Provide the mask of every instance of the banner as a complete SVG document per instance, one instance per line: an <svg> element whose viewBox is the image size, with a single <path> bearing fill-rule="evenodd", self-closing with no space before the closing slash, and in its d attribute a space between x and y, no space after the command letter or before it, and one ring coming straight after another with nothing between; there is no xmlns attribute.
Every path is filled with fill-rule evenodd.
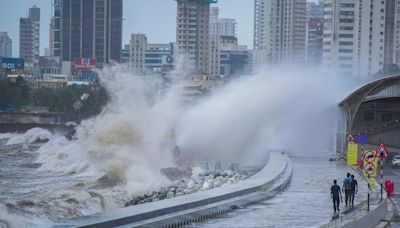
<svg viewBox="0 0 400 228"><path fill-rule="evenodd" d="M358 144L351 142L349 142L347 148L347 164L350 165L355 165L357 164L358 156Z"/></svg>
<svg viewBox="0 0 400 228"><path fill-rule="evenodd" d="M96 68L96 59L90 58L76 58L74 61L74 65L75 69L81 69L85 70L86 69L92 69Z"/></svg>
<svg viewBox="0 0 400 228"><path fill-rule="evenodd" d="M2 58L2 68L5 69L24 69L24 59L22 58Z"/></svg>

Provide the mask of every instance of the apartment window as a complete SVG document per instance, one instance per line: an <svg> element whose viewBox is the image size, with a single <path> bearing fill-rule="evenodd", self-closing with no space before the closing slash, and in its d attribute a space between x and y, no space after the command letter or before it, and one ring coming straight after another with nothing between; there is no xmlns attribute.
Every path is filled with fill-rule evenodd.
<svg viewBox="0 0 400 228"><path fill-rule="evenodd" d="M353 38L353 34L339 34L339 38Z"/></svg>
<svg viewBox="0 0 400 228"><path fill-rule="evenodd" d="M352 11L340 11L340 15L345 16L354 16L354 12Z"/></svg>
<svg viewBox="0 0 400 228"><path fill-rule="evenodd" d="M354 19L340 19L340 23L354 23Z"/></svg>
<svg viewBox="0 0 400 228"><path fill-rule="evenodd" d="M354 8L354 4L350 3L342 3L341 2L340 7L346 7L344 8L349 7Z"/></svg>
<svg viewBox="0 0 400 228"><path fill-rule="evenodd" d="M351 41L341 41L340 40L339 45L353 45L353 42Z"/></svg>
<svg viewBox="0 0 400 228"><path fill-rule="evenodd" d="M340 30L352 31L353 29L353 27L351 26L340 26Z"/></svg>
<svg viewBox="0 0 400 228"><path fill-rule="evenodd" d="M353 53L353 50L351 49L339 49L339 53Z"/></svg>

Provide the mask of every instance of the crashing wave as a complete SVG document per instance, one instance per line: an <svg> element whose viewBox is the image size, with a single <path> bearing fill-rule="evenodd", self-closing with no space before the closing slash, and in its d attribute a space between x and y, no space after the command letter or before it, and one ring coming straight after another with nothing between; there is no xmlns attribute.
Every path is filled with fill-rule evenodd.
<svg viewBox="0 0 400 228"><path fill-rule="evenodd" d="M5 135L7 136L11 136L8 140L6 144L8 145L25 144L44 143L50 140L53 134L49 131L41 128L33 128L22 134L17 134Z"/></svg>

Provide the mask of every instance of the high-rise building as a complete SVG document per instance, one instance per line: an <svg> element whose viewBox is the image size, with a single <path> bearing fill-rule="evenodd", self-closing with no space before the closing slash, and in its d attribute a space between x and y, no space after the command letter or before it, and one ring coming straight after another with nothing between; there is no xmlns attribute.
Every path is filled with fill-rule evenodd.
<svg viewBox="0 0 400 228"><path fill-rule="evenodd" d="M386 0L386 5L385 14L386 12L385 21L385 41L384 54L385 52L384 61L384 65L389 65L395 62L394 56L395 40L395 26L396 4L396 0ZM398 23L399 25L400 27L400 23Z"/></svg>
<svg viewBox="0 0 400 228"><path fill-rule="evenodd" d="M0 32L0 57L5 57L7 58L12 56L12 41L10 37L8 36L7 32Z"/></svg>
<svg viewBox="0 0 400 228"><path fill-rule="evenodd" d="M217 35L232 36L236 36L236 20L232 18L219 18L219 8L217 7L211 7L210 10L210 14L209 33L210 35L214 35L219 34Z"/></svg>
<svg viewBox="0 0 400 228"><path fill-rule="evenodd" d="M123 10L123 0L53 0L53 16L51 22L51 43L50 47L51 51L54 56L61 56L63 61L73 61L77 58L92 58L96 60L98 66L102 66L104 63L117 62L121 62Z"/></svg>
<svg viewBox="0 0 400 228"><path fill-rule="evenodd" d="M394 21L393 43L393 63L398 64L396 65L400 66L400 0L395 0L395 4Z"/></svg>
<svg viewBox="0 0 400 228"><path fill-rule="evenodd" d="M194 70L200 74L208 74L209 40L209 18L210 4L218 2L215 0L177 0L177 14L176 37L176 43L180 57L184 62L183 64L187 70Z"/></svg>
<svg viewBox="0 0 400 228"><path fill-rule="evenodd" d="M147 37L143 34L133 34L131 35L130 46L130 55L129 59L130 67L136 75L137 74L145 74L145 56L147 45Z"/></svg>
<svg viewBox="0 0 400 228"><path fill-rule="evenodd" d="M29 16L25 18L20 18L19 50L20 58L25 58L25 65L32 69L38 66L39 62L40 48L40 8L34 6L29 9Z"/></svg>
<svg viewBox="0 0 400 228"><path fill-rule="evenodd" d="M320 0L317 2L307 2L306 5L306 19L308 22L310 18L323 18L323 13L324 7L323 2L324 1Z"/></svg>
<svg viewBox="0 0 400 228"><path fill-rule="evenodd" d="M324 20L325 24L324 28L323 51L323 64L327 67L337 70L341 73L362 76L372 75L382 69L384 61L385 12L386 0L379 1L367 0L325 0L324 9Z"/></svg>
<svg viewBox="0 0 400 228"><path fill-rule="evenodd" d="M320 66L322 64L323 48L323 18L315 18L311 17L308 21L306 28L307 28L306 33L306 63L310 65L316 66Z"/></svg>
<svg viewBox="0 0 400 228"><path fill-rule="evenodd" d="M129 63L130 57L130 44L125 44L123 49L121 51L121 63L127 63L125 64Z"/></svg>
<svg viewBox="0 0 400 228"><path fill-rule="evenodd" d="M323 10L324 8L323 1L320 0L319 2L307 2L306 9L307 10L306 17L306 63L313 66L320 66L322 62L323 38Z"/></svg>
<svg viewBox="0 0 400 228"><path fill-rule="evenodd" d="M237 76L251 73L251 52L245 47L239 47L236 37L232 36L218 35L210 35L209 68L209 74L213 76Z"/></svg>
<svg viewBox="0 0 400 228"><path fill-rule="evenodd" d="M254 0L254 49L259 50L257 56L262 52L262 58L267 60L266 64L300 64L304 63L305 55L305 48L306 44L305 40L306 24L306 0Z"/></svg>
<svg viewBox="0 0 400 228"><path fill-rule="evenodd" d="M145 57L145 61L146 73L164 73L172 71L174 68L174 43L159 44L155 44L149 43L146 50Z"/></svg>
<svg viewBox="0 0 400 228"><path fill-rule="evenodd" d="M168 72L174 69L174 43L164 44L152 44L147 42L147 38L145 34L132 34L129 47L129 66L134 74L140 75L156 73L163 73Z"/></svg>

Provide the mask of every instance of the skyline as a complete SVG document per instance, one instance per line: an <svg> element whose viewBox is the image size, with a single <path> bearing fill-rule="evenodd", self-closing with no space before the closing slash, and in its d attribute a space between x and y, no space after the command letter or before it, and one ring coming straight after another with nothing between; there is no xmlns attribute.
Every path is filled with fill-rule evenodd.
<svg viewBox="0 0 400 228"><path fill-rule="evenodd" d="M164 43L175 42L176 24L176 2L173 0L146 0L146 2L135 0L124 0L124 7L123 44L129 44L130 34L141 33L146 34L150 43ZM0 14L7 18L7 23L0 23L0 31L7 32L12 40L12 53L13 57L19 57L19 18L27 16L29 8L35 5L41 9L40 36L40 54L44 56L44 48L48 48L49 44L49 26L51 15L51 1L35 0L19 0L18 3L13 1L8 4L9 7L4 7L0 8ZM253 1L245 0L221 0L216 4L211 5L220 8L220 17L229 18L234 18L237 23L237 36L240 44L247 45L251 49L253 45ZM146 25L143 21L147 21Z"/></svg>

